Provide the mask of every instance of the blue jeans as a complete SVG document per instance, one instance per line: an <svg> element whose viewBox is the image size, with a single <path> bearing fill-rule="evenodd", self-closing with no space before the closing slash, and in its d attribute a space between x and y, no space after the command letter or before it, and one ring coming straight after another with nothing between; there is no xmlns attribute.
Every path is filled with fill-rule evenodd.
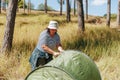
<svg viewBox="0 0 120 80"><path fill-rule="evenodd" d="M31 57L30 57L29 61L31 65L32 69L33 70L40 65L43 65L47 63L53 59L51 54L46 53L41 51L37 48L36 47L32 53Z"/></svg>

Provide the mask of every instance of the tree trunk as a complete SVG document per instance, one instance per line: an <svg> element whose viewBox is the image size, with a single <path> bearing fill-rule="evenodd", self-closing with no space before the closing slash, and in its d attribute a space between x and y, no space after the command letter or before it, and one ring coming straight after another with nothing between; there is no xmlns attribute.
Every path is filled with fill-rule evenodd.
<svg viewBox="0 0 120 80"><path fill-rule="evenodd" d="M62 15L62 10L63 0L60 0L60 15Z"/></svg>
<svg viewBox="0 0 120 80"><path fill-rule="evenodd" d="M31 11L31 0L28 0L28 15Z"/></svg>
<svg viewBox="0 0 120 80"><path fill-rule="evenodd" d="M13 38L14 31L15 19L16 15L16 11L18 3L18 0L10 0L9 3L7 15L6 27L5 28L4 39L2 47L2 52L4 52L11 51Z"/></svg>
<svg viewBox="0 0 120 80"><path fill-rule="evenodd" d="M84 17L83 4L83 0L77 0L77 6L78 18L78 31L81 32L82 30L82 33L85 29L84 24Z"/></svg>
<svg viewBox="0 0 120 80"><path fill-rule="evenodd" d="M1 7L3 11L6 11L6 3L5 5L6 0L2 0L2 7Z"/></svg>
<svg viewBox="0 0 120 80"><path fill-rule="evenodd" d="M70 12L70 5L69 0L66 0L66 18L67 22L70 22L71 21Z"/></svg>
<svg viewBox="0 0 120 80"><path fill-rule="evenodd" d="M28 0L27 11L29 15L29 0Z"/></svg>
<svg viewBox="0 0 120 80"><path fill-rule="evenodd" d="M47 0L45 0L44 7L45 11L44 9L45 13L47 13Z"/></svg>
<svg viewBox="0 0 120 80"><path fill-rule="evenodd" d="M118 9L117 20L117 26L120 27L120 0L118 0Z"/></svg>
<svg viewBox="0 0 120 80"><path fill-rule="evenodd" d="M23 0L23 4L24 14L25 12L25 0Z"/></svg>
<svg viewBox="0 0 120 80"><path fill-rule="evenodd" d="M31 11L31 0L29 0L29 14Z"/></svg>
<svg viewBox="0 0 120 80"><path fill-rule="evenodd" d="M107 18L106 25L110 27L110 23L111 13L111 0L108 0L107 3Z"/></svg>
<svg viewBox="0 0 120 80"><path fill-rule="evenodd" d="M76 12L76 0L74 0L74 16Z"/></svg>
<svg viewBox="0 0 120 80"><path fill-rule="evenodd" d="M0 15L1 13L1 0L0 1Z"/></svg>
<svg viewBox="0 0 120 80"><path fill-rule="evenodd" d="M88 20L88 0L85 1L86 5L86 20Z"/></svg>

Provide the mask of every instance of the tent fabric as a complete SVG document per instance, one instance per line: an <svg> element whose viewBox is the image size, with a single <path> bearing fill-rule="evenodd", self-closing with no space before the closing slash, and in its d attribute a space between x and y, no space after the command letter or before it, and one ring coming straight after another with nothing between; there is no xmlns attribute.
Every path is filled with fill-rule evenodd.
<svg viewBox="0 0 120 80"><path fill-rule="evenodd" d="M93 60L84 53L79 51L70 50L66 50L68 51L65 51L59 56L45 65L43 68L40 68L40 67L35 70L28 75L26 79L27 80L101 80L100 72L99 71L96 65ZM48 66L50 67L45 67ZM61 75L62 74L64 75Z"/></svg>
<svg viewBox="0 0 120 80"><path fill-rule="evenodd" d="M32 71L30 75L28 75L28 77L24 80L73 80L66 72L56 67L46 66L42 66L44 67L40 67L33 71Z"/></svg>

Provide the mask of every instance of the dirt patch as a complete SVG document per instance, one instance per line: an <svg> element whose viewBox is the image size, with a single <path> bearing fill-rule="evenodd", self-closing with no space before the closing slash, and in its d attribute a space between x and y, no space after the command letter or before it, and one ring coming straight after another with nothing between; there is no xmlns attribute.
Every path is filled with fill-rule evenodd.
<svg viewBox="0 0 120 80"><path fill-rule="evenodd" d="M95 24L99 23L100 25L102 22L103 21L99 18L94 18L90 19L84 21L87 23L90 23Z"/></svg>
<svg viewBox="0 0 120 80"><path fill-rule="evenodd" d="M0 74L0 80L5 80L5 78L3 74L1 72Z"/></svg>
<svg viewBox="0 0 120 80"><path fill-rule="evenodd" d="M2 23L0 23L0 25L5 25Z"/></svg>

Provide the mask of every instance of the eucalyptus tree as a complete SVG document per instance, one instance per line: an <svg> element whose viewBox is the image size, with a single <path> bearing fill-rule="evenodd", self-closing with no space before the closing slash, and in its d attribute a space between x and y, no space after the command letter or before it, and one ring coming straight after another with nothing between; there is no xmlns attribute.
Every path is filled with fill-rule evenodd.
<svg viewBox="0 0 120 80"><path fill-rule="evenodd" d="M107 0L107 16L106 25L109 26L110 26L111 14L111 0Z"/></svg>
<svg viewBox="0 0 120 80"><path fill-rule="evenodd" d="M25 0L23 0L23 4L24 14L25 12Z"/></svg>
<svg viewBox="0 0 120 80"><path fill-rule="evenodd" d="M62 13L63 7L62 7L64 3L65 0L57 0L60 5L60 15L62 15Z"/></svg>
<svg viewBox="0 0 120 80"><path fill-rule="evenodd" d="M2 7L1 5L2 10L6 11L6 0L3 0L1 1L2 5L1 3Z"/></svg>
<svg viewBox="0 0 120 80"><path fill-rule="evenodd" d="M44 10L46 14L47 12L47 0L45 0L44 3Z"/></svg>
<svg viewBox="0 0 120 80"><path fill-rule="evenodd" d="M119 28L120 24L120 0L118 0L118 8L117 19L117 25Z"/></svg>
<svg viewBox="0 0 120 80"><path fill-rule="evenodd" d="M83 0L76 0L77 2L77 6L78 18L78 30L79 32L83 32L85 30L84 23L84 15L83 4Z"/></svg>
<svg viewBox="0 0 120 80"><path fill-rule="evenodd" d="M28 0L28 6L27 4L28 14L31 12L31 0Z"/></svg>
<svg viewBox="0 0 120 80"><path fill-rule="evenodd" d="M85 0L86 6L86 21L88 18L88 0Z"/></svg>
<svg viewBox="0 0 120 80"><path fill-rule="evenodd" d="M18 10L19 12L19 8L23 8L23 0L18 0L17 12Z"/></svg>
<svg viewBox="0 0 120 80"><path fill-rule="evenodd" d="M66 0L66 21L69 22L71 21L70 10L70 4L69 0Z"/></svg>
<svg viewBox="0 0 120 80"><path fill-rule="evenodd" d="M23 8L23 0L18 0L18 6L19 8Z"/></svg>
<svg viewBox="0 0 120 80"><path fill-rule="evenodd" d="M76 0L74 0L74 16L76 12Z"/></svg>
<svg viewBox="0 0 120 80"><path fill-rule="evenodd" d="M0 1L0 14L1 12L1 0Z"/></svg>
<svg viewBox="0 0 120 80"><path fill-rule="evenodd" d="M18 4L18 0L9 0L9 3L7 13L7 17L5 30L3 43L2 48L2 52L11 51L13 38L14 30L15 23L16 13L17 8Z"/></svg>
<svg viewBox="0 0 120 80"><path fill-rule="evenodd" d="M23 8L23 12L25 13L25 9L27 6L25 2L25 0L18 0L19 2L18 1L18 6L19 8ZM29 7L29 6L28 5L28 7Z"/></svg>
<svg viewBox="0 0 120 80"><path fill-rule="evenodd" d="M19 8L24 8L24 14L25 12L25 8L28 6L25 4L25 0L18 0L18 4L17 11L19 11Z"/></svg>
<svg viewBox="0 0 120 80"><path fill-rule="evenodd" d="M44 10L44 4L42 3L38 5L37 10L45 11Z"/></svg>

